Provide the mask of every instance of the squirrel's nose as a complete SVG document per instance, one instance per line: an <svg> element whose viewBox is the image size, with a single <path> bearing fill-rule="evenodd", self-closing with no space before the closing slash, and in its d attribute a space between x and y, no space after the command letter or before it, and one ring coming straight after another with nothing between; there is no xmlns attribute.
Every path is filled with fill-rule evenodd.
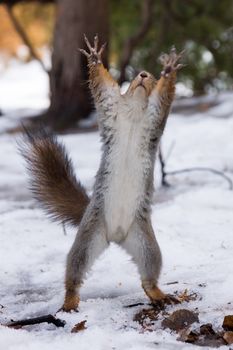
<svg viewBox="0 0 233 350"><path fill-rule="evenodd" d="M148 76L148 74L144 71L140 73L140 77L143 78L147 78Z"/></svg>

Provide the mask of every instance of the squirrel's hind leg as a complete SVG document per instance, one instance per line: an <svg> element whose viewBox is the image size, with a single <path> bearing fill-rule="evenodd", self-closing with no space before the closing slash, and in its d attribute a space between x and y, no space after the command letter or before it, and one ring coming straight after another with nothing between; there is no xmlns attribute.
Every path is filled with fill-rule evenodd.
<svg viewBox="0 0 233 350"><path fill-rule="evenodd" d="M141 279L142 286L145 292L150 299L153 304L160 304L172 302L172 298L171 298L165 294L159 289L157 284L161 268L162 263L162 259L160 249L154 234L152 226L149 219L144 221L138 220L133 224L125 241L121 244L132 257L138 268Z"/></svg>
<svg viewBox="0 0 233 350"><path fill-rule="evenodd" d="M80 287L84 278L86 274L93 264L94 262L108 246L108 243L106 239L105 229L104 229L103 225L89 222L85 227L81 225L75 240L68 255L67 260L65 283L66 290L64 303L62 309L64 311L68 312L72 310L77 310L79 303L80 298L79 293Z"/></svg>

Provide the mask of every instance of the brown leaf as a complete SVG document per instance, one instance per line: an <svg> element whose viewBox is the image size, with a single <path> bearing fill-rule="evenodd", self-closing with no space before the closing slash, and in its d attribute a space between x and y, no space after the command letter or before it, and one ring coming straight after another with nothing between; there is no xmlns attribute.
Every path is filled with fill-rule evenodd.
<svg viewBox="0 0 233 350"><path fill-rule="evenodd" d="M193 331L187 330L189 329L183 329L185 330L181 330L179 334L180 334L179 338L177 340L184 342L191 343L196 343L196 342L199 338L199 334Z"/></svg>
<svg viewBox="0 0 233 350"><path fill-rule="evenodd" d="M200 334L205 335L214 335L217 333L213 330L212 325L211 323L207 323L209 324L204 324L200 326Z"/></svg>
<svg viewBox="0 0 233 350"><path fill-rule="evenodd" d="M188 289L185 289L184 292L178 295L177 296L178 300L182 303L183 302L187 302L192 301L197 299L197 293L194 293L188 294Z"/></svg>
<svg viewBox="0 0 233 350"><path fill-rule="evenodd" d="M86 329L87 328L85 324L86 324L87 321L85 320L83 321L82 321L78 323L72 328L71 333L77 333Z"/></svg>
<svg viewBox="0 0 233 350"><path fill-rule="evenodd" d="M172 313L169 317L164 319L162 322L162 327L171 329L172 330L178 331L182 329L186 328L195 322L199 322L198 315L198 314L188 310L184 309L180 309Z"/></svg>
<svg viewBox="0 0 233 350"><path fill-rule="evenodd" d="M223 325L222 326L224 330L229 331L233 331L233 315L228 315L224 317Z"/></svg>
<svg viewBox="0 0 233 350"><path fill-rule="evenodd" d="M222 345L226 345L226 343L223 338L218 335L205 336L201 335L197 341L196 340L195 345L207 347L217 347L215 348L222 346Z"/></svg>
<svg viewBox="0 0 233 350"><path fill-rule="evenodd" d="M203 325L199 328L202 333L200 333L197 331L191 331L187 329L180 332L180 336L177 340L188 343L191 343L199 346L208 347L219 347L226 344L226 342L223 338L221 333L215 333L212 327L212 325L208 324L207 325Z"/></svg>
<svg viewBox="0 0 233 350"><path fill-rule="evenodd" d="M145 328L149 326L149 325L153 325L154 321L157 320L159 312L157 309L153 308L148 308L150 309L143 309L137 313L134 317L134 321L140 322L138 323Z"/></svg>
<svg viewBox="0 0 233 350"><path fill-rule="evenodd" d="M233 333L232 331L228 331L224 333L223 338L227 343L228 344L233 344Z"/></svg>

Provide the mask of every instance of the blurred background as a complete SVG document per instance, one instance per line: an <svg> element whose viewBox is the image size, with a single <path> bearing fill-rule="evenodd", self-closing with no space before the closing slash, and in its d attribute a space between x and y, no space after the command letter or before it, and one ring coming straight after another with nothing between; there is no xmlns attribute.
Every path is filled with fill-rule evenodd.
<svg viewBox="0 0 233 350"><path fill-rule="evenodd" d="M108 43L104 63L109 67L112 74L121 84L133 78L139 70L144 69L159 77L160 67L157 60L161 52L167 52L173 44L179 50L186 49L186 67L180 72L177 93L179 99L174 105L174 111L184 111L190 114L193 109L205 110L219 102L219 93L232 89L233 57L233 0L213 0L209 1L195 0L165 0L161 1L149 0L135 0L126 1L120 0L42 0L38 1L0 0L0 114L13 118L15 123L17 118L26 117L28 122L35 123L42 120L54 130L59 131L76 128L89 123L79 122L92 114L93 106L86 81L88 77L85 57L81 57L78 48L86 47L83 41L83 32L92 40L95 33L99 33L100 41ZM5 124L2 119L0 126Z"/></svg>

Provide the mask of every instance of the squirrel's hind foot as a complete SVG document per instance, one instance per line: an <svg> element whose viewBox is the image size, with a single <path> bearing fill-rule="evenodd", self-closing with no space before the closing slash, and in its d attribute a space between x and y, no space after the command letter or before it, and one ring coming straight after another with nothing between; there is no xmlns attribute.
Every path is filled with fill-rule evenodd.
<svg viewBox="0 0 233 350"><path fill-rule="evenodd" d="M157 307L160 309L164 309L166 305L171 305L180 303L179 299L172 295L168 294L164 294L156 285L152 285L152 284L147 283L143 285L143 288L145 292L150 299L151 300L151 304L155 307Z"/></svg>
<svg viewBox="0 0 233 350"><path fill-rule="evenodd" d="M70 312L72 311L79 312L78 308L80 300L79 296L75 295L70 295L66 294L65 300L63 305L58 311Z"/></svg>
<svg viewBox="0 0 233 350"><path fill-rule="evenodd" d="M165 294L164 297L164 298L157 300L151 299L151 303L153 307L160 309L164 309L166 306L167 305L175 305L180 303L180 300L174 296L169 294Z"/></svg>

